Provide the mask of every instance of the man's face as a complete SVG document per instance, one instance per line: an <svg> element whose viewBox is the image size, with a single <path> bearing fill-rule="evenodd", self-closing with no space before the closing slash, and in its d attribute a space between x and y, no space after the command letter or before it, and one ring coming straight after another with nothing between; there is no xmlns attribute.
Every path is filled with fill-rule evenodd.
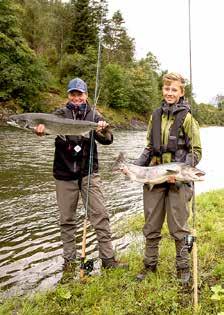
<svg viewBox="0 0 224 315"><path fill-rule="evenodd" d="M167 103L171 105L174 104L178 103L181 96L185 95L184 94L182 90L181 83L177 81L171 81L169 82L165 82L162 89L163 97L166 102Z"/></svg>
<svg viewBox="0 0 224 315"><path fill-rule="evenodd" d="M87 93L84 93L79 91L73 90L75 91L71 91L68 95L69 100L74 104L78 106L84 103L86 103L87 99Z"/></svg>

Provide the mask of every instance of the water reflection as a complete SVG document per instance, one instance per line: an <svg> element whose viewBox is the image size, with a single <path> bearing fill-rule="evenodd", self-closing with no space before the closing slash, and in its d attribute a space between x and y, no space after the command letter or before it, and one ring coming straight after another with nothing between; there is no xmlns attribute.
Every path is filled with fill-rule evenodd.
<svg viewBox="0 0 224 315"><path fill-rule="evenodd" d="M29 133L6 127L1 127L0 134L0 227L0 288L10 295L23 293L34 289L39 290L54 286L60 280L63 260L61 256L62 252L58 222L58 209L56 203L54 181L52 175L52 166L54 150L54 137L38 137ZM127 218L135 213L142 212L143 205L142 200L142 185L128 180L122 174L112 174L111 169L114 161L121 150L127 155L130 162L134 160L142 151L145 141L146 132L140 131L114 131L115 141L111 146L99 146L100 169L106 205L110 213L112 225L116 224L123 217ZM224 176L221 158L224 154L224 150L217 141L224 136L224 128L201 128L203 148L203 159L198 166L207 173L205 182L196 185L196 193L223 187L223 180ZM98 255L96 238L93 231L89 226L87 238L87 254L94 258ZM79 252L81 247L83 217L84 213L81 202L77 210L78 222L77 241ZM114 234L114 244L119 251L126 248L129 244ZM219 151L217 155L217 146Z"/></svg>

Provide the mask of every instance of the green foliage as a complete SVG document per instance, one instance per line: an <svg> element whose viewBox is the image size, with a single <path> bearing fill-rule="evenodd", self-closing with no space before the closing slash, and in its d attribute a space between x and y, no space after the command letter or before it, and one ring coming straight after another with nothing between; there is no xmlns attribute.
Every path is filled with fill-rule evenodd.
<svg viewBox="0 0 224 315"><path fill-rule="evenodd" d="M135 45L134 39L128 36L123 17L120 11L115 12L111 19L107 18L108 0L81 0L59 1L37 0L1 0L0 8L0 102L12 101L23 110L28 111L46 110L48 100L52 99L52 93L46 98L47 91L56 91L54 108L62 103L57 103L58 94L65 96L68 80L75 77L82 77L88 84L90 103L95 94L99 35L101 40L101 55L99 71L100 76L99 83L100 89L99 100L102 104L119 111L129 111L140 114L148 118L154 109L159 106L162 96L162 75L168 71L160 68L160 63L151 51L143 58L137 62L134 58ZM191 110L195 118L199 121L200 125L224 125L223 96L218 94L216 100L218 108L205 104L195 104L194 95L191 97L191 88L188 82L186 88L186 98L191 98Z"/></svg>
<svg viewBox="0 0 224 315"><path fill-rule="evenodd" d="M71 291L65 287L59 286L56 291L56 294L58 298L63 300L63 299L67 300L71 298L72 294L71 296Z"/></svg>
<svg viewBox="0 0 224 315"><path fill-rule="evenodd" d="M95 18L94 20L95 15L93 14L94 10L90 5L90 0L71 0L71 7L74 12L72 27L72 32L70 38L70 43L68 47L68 52L71 53L77 52L83 54L81 53L85 53L86 48L89 46L97 47L97 26Z"/></svg>
<svg viewBox="0 0 224 315"><path fill-rule="evenodd" d="M224 96L222 95L217 95L216 97L216 101L218 108L220 111L224 110Z"/></svg>
<svg viewBox="0 0 224 315"><path fill-rule="evenodd" d="M196 106L194 111L195 115L194 115L198 121L200 125L217 125L224 126L224 111L220 110L215 107L211 105L205 104L202 103L197 106Z"/></svg>
<svg viewBox="0 0 224 315"><path fill-rule="evenodd" d="M131 67L126 67L118 64L110 63L104 67L102 82L103 80L101 101L105 104L112 108L127 108L135 112L138 112L142 114L151 113L153 109L159 105L160 98L158 83L158 76L155 70L156 57L152 60L152 55L148 55L147 59L143 59L139 62L135 62Z"/></svg>
<svg viewBox="0 0 224 315"><path fill-rule="evenodd" d="M26 103L33 101L40 91L46 88L47 76L43 64L40 59L37 58L32 50L28 46L22 36L16 16L16 8L10 0L3 0L0 4L0 40L1 44L0 49L0 57L1 61L0 68L0 99L4 101L13 98L19 102L23 108L30 110L35 108Z"/></svg>
<svg viewBox="0 0 224 315"><path fill-rule="evenodd" d="M133 85L131 91L131 98L130 100L131 104L131 108L134 108L144 114L151 112L157 107L159 106L161 98L161 93L159 90L159 77L157 73L158 69L158 62L156 58L152 53L148 53L146 58L141 60L134 65L130 72L131 81Z"/></svg>
<svg viewBox="0 0 224 315"><path fill-rule="evenodd" d="M107 63L117 63L124 66L124 65L129 66L133 62L134 52L134 40L130 38L127 34L124 24L125 23L120 11L116 11L111 20L105 23L103 40L103 44L104 50L103 49L104 57Z"/></svg>
<svg viewBox="0 0 224 315"><path fill-rule="evenodd" d="M109 64L104 68L103 79L102 89L103 91L103 96L101 96L101 98L106 105L112 108L123 108L128 107L129 99L129 91L130 91L129 87L130 81L128 76L127 73L123 67L117 64Z"/></svg>
<svg viewBox="0 0 224 315"><path fill-rule="evenodd" d="M22 33L26 40L30 48L37 53L43 52L46 48L48 44L49 32L49 27L47 27L51 22L51 16L50 7L47 1L42 1L36 0L32 1L28 0L24 0L22 4L23 11L21 9L22 15L19 16L21 23L21 27Z"/></svg>
<svg viewBox="0 0 224 315"><path fill-rule="evenodd" d="M224 110L224 100L221 100L218 104L218 109L220 110Z"/></svg>
<svg viewBox="0 0 224 315"><path fill-rule="evenodd" d="M222 280L224 280L224 262L219 263L221 264L216 264L218 265L214 268L213 275L221 279Z"/></svg>
<svg viewBox="0 0 224 315"><path fill-rule="evenodd" d="M77 53L77 52L73 54L65 54L62 59L61 61L60 74L60 80L64 85L65 86L69 80L75 77L82 77L88 84L88 91L90 95L93 95L95 86L95 81L97 53L95 49L91 46L90 46L86 48L86 53L84 54Z"/></svg>
<svg viewBox="0 0 224 315"><path fill-rule="evenodd" d="M69 45L70 39L70 34L72 33L73 13L69 4L68 3L58 2L52 3L51 1L51 14L53 18L51 19L52 23L51 22L49 26L50 32L48 40L48 45L44 53L45 56L48 60L48 64L55 66L59 69L56 73L57 76L61 69L61 64L63 57L67 50ZM55 55L53 60L52 55L49 50L50 48L49 46L54 47ZM51 45L49 45L50 41Z"/></svg>

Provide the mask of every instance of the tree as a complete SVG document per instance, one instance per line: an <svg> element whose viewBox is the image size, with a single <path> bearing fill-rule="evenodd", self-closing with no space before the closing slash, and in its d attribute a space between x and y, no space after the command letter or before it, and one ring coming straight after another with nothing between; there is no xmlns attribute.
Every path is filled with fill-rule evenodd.
<svg viewBox="0 0 224 315"><path fill-rule="evenodd" d="M135 67L136 78L138 78L138 81L134 79L135 75L133 75L133 83L139 85L133 90L138 92L133 95L132 99L139 100L141 100L141 109L140 109L142 113L150 113L157 107L158 107L162 97L161 95L160 82L159 67L159 63L156 57L150 52L146 55L146 58L142 58L139 62L136 62Z"/></svg>
<svg viewBox="0 0 224 315"><path fill-rule="evenodd" d="M62 60L62 65L60 71L60 81L65 84L69 80L74 77L74 73L76 77L82 77L84 80L88 82L88 91L90 96L94 94L93 93L95 87L95 83L96 65L97 55L96 50L92 47L88 47L85 54L81 54L76 52L73 54L65 54Z"/></svg>
<svg viewBox="0 0 224 315"><path fill-rule="evenodd" d="M129 103L129 80L128 75L125 70L121 65L117 64L108 64L105 68L103 72L103 81L101 90L103 91L101 98L106 105L112 108L127 108Z"/></svg>
<svg viewBox="0 0 224 315"><path fill-rule="evenodd" d="M216 98L217 105L219 110L224 110L224 96L222 95L217 95Z"/></svg>
<svg viewBox="0 0 224 315"><path fill-rule="evenodd" d="M43 54L49 44L50 29L50 25L52 25L52 21L53 17L52 12L52 6L49 1L45 0L17 0L21 5L23 13L22 15L20 14L22 32L30 48L39 54Z"/></svg>
<svg viewBox="0 0 224 315"><path fill-rule="evenodd" d="M45 55L47 58L50 64L55 65L59 65L59 68L57 72L61 71L63 61L63 57L66 52L70 42L70 37L72 32L73 18L73 13L71 9L71 5L69 3L65 3L58 1L51 4L51 10L53 18L51 20L49 37L48 40L52 45L48 45L47 51L45 51Z"/></svg>
<svg viewBox="0 0 224 315"><path fill-rule="evenodd" d="M24 107L28 106L26 104L38 94L45 86L47 78L44 67L34 53L28 46L22 35L22 33L16 12L17 8L11 0L2 0L0 3L0 58L1 61L0 66L0 100L8 100L12 98L17 99Z"/></svg>
<svg viewBox="0 0 224 315"><path fill-rule="evenodd" d="M90 5L90 0L71 0L71 9L73 13L72 30L70 38L70 42L68 48L68 52L71 53L77 52L83 54L88 46L92 46L97 47L97 34L98 32L97 23L95 19L94 10Z"/></svg>
<svg viewBox="0 0 224 315"><path fill-rule="evenodd" d="M134 40L128 36L126 30L124 26L124 21L121 12L117 10L114 14L111 20L107 21L104 30L103 44L104 48L104 53L106 57L106 63L113 63L115 62L124 65L130 64L133 60L134 52Z"/></svg>

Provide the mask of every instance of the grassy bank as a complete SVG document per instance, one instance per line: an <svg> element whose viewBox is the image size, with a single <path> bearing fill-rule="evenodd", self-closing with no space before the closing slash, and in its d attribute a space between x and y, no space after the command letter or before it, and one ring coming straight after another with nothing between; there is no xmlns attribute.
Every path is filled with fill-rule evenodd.
<svg viewBox="0 0 224 315"><path fill-rule="evenodd" d="M87 314L96 315L125 315L172 314L189 315L193 314L192 301L192 290L182 290L176 281L174 255L175 257L174 242L170 238L166 226L164 227L160 253L160 262L157 274L148 276L142 283L135 282L135 277L142 267L143 245L140 237L144 216L139 215L121 223L114 228L116 233L128 233L133 241L126 253L122 256L122 260L127 260L130 264L129 270L103 271L101 275L89 277L84 284L77 280L73 280L66 284L60 285L54 290L46 293L39 294L29 297L8 299L0 307L0 314L41 315L58 315ZM224 310L224 291L222 287L224 279L224 215L223 211L224 197L224 190L201 194L196 198L197 220L197 240L199 263L199 300L200 306L197 314L223 314Z"/></svg>

